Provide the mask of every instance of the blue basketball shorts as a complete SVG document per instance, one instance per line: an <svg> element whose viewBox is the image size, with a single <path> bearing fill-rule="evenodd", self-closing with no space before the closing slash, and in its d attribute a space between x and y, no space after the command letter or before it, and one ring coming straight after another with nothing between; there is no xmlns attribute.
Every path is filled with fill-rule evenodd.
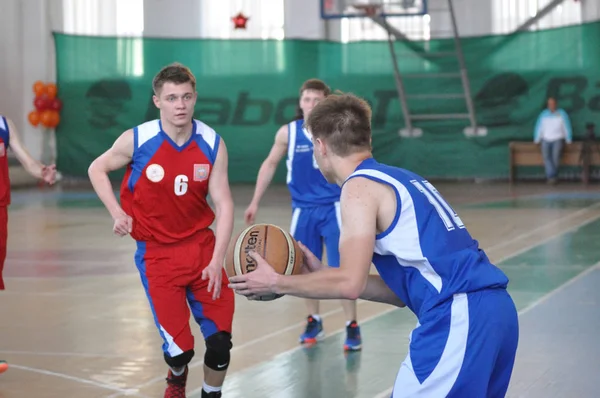
<svg viewBox="0 0 600 398"><path fill-rule="evenodd" d="M478 397L495 398L503 398L507 391L515 359L519 336L518 315L513 300L505 289L489 289L466 294L461 293L422 316L419 323L411 333L408 355L402 364L397 376L392 394L393 398L447 397L452 398Z"/></svg>
<svg viewBox="0 0 600 398"><path fill-rule="evenodd" d="M339 267L340 260L339 249L340 227L341 221L339 201L332 204L309 207L293 207L290 231L295 240L302 242L315 256L321 260L323 255L323 245L325 245L327 256L327 265L333 267Z"/></svg>

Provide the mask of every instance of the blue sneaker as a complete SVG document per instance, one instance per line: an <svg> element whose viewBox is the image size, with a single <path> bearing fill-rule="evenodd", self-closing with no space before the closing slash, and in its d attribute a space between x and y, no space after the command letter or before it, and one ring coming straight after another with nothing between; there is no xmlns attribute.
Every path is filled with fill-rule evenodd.
<svg viewBox="0 0 600 398"><path fill-rule="evenodd" d="M307 324L306 328L304 332L300 337L300 344L315 344L319 340L320 340L324 337L324 333L322 323L322 321L316 319L309 315L307 319Z"/></svg>
<svg viewBox="0 0 600 398"><path fill-rule="evenodd" d="M356 321L352 321L346 328L346 339L344 345L344 351L357 351L361 349L361 341L360 328Z"/></svg>

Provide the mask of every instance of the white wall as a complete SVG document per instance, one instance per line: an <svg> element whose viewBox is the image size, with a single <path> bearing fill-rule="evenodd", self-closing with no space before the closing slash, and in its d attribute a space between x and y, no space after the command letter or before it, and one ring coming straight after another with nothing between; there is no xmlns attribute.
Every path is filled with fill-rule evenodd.
<svg viewBox="0 0 600 398"><path fill-rule="evenodd" d="M2 12L0 12L0 76L0 113L12 119L22 133L24 143L35 158L41 158L44 139L42 131L31 126L28 122L27 117L28 113L34 109L33 104L34 95L31 87L35 81L54 82L55 75L54 49L51 31L61 24L61 0L2 0Z"/></svg>
<svg viewBox="0 0 600 398"><path fill-rule="evenodd" d="M512 32L522 24L537 14L537 11L542 9L555 0L523 0L516 2L513 0L491 0L493 16L491 25L492 29L492 33L501 34ZM547 29L552 28L569 25L578 24L583 21L582 14L582 2L573 0L563 0L560 4L554 7L551 11L529 28L529 30Z"/></svg>
<svg viewBox="0 0 600 398"><path fill-rule="evenodd" d="M175 0L143 0L144 14L144 36L153 37L212 38L223 39L266 38L284 39L284 9L289 3L294 2L297 9L305 6L300 0L284 0L177 0L177 7L173 6ZM231 18L240 12L250 18L245 30L235 29ZM307 5L318 0L306 0Z"/></svg>
<svg viewBox="0 0 600 398"><path fill-rule="evenodd" d="M453 6L457 22L460 37L510 33L527 20L552 0L453 0ZM428 15L424 17L389 17L388 22L399 30L409 38L415 40L424 40L451 37L453 33L449 11L448 0L428 0ZM600 0L564 0L562 4L537 22L530 30L537 29L546 29L600 19L598 9L600 5ZM383 40L387 38L387 32L375 23L361 18L352 18L344 21L340 24L342 41L366 40Z"/></svg>
<svg viewBox="0 0 600 398"><path fill-rule="evenodd" d="M584 22L590 22L600 20L600 0L580 0L582 3L582 13Z"/></svg>
<svg viewBox="0 0 600 398"><path fill-rule="evenodd" d="M177 6L173 7L173 0L144 0L144 35L152 37L201 37L201 25L198 20L201 14L202 2L195 0L177 0ZM182 12L185 8L186 12Z"/></svg>
<svg viewBox="0 0 600 398"><path fill-rule="evenodd" d="M284 0L284 21L285 38L311 39L315 40L324 39L327 37L326 25L325 21L320 18L320 0Z"/></svg>
<svg viewBox="0 0 600 398"><path fill-rule="evenodd" d="M0 107L0 113L17 121L21 114L21 110L23 106L22 80L22 74L21 67L23 55L23 49L21 35L21 30L15 22L20 20L21 12L20 0L6 0L3 5L0 15Z"/></svg>

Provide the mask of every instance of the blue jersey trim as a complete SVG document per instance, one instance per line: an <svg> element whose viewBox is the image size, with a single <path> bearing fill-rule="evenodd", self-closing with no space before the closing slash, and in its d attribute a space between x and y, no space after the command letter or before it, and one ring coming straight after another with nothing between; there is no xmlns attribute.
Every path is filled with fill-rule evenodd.
<svg viewBox="0 0 600 398"><path fill-rule="evenodd" d="M160 120L157 122L159 123L160 131L159 133L163 138L165 140L175 149L180 152L184 150L192 142L193 142L196 136L196 130L197 126L196 123L192 123L192 132L190 137L185 143L180 146L175 143L164 131L162 127L162 121Z"/></svg>
<svg viewBox="0 0 600 398"><path fill-rule="evenodd" d="M216 135L214 148L212 152L213 156L212 157L212 163L214 164L216 162L218 154L219 147L221 142L221 138L217 133Z"/></svg>
<svg viewBox="0 0 600 398"><path fill-rule="evenodd" d="M211 164L212 166L215 163L217 156L220 140L219 134L216 134L215 141L214 149L211 149L210 146L201 134L197 134L195 138L197 144L199 148L204 154Z"/></svg>
<svg viewBox="0 0 600 398"><path fill-rule="evenodd" d="M3 139L5 146L5 150L6 148L7 150L10 145L10 128L7 120L6 117L2 116L2 119L6 127L5 132L6 132L5 136L3 133L2 138Z"/></svg>
<svg viewBox="0 0 600 398"><path fill-rule="evenodd" d="M132 170L128 184L129 190L133 193L135 185L141 176L144 169L165 140L162 134L158 134L153 137L144 143L142 147L134 149L134 155L132 161ZM134 130L134 138L138 133L136 127ZM133 141L138 141L135 137Z"/></svg>

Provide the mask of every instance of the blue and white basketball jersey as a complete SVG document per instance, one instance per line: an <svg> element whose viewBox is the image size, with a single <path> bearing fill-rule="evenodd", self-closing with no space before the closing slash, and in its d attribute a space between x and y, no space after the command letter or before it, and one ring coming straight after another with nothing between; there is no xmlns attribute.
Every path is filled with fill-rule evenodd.
<svg viewBox="0 0 600 398"><path fill-rule="evenodd" d="M425 312L458 293L467 293L489 288L505 288L509 280L504 273L490 262L486 254L478 246L478 242L472 238L460 218L430 183L418 175L407 170L381 164L372 158L363 161L348 179L360 176L392 186L396 194L397 206L395 219L387 230L377 235L373 258L373 262L382 278L390 288L418 317Z"/></svg>
<svg viewBox="0 0 600 398"><path fill-rule="evenodd" d="M320 171L314 157L313 146L310 134L303 126L304 121L301 119L292 122L288 124L288 151L286 165L287 163L287 183L291 196L293 207L307 207L326 204L332 204L339 201L341 189L337 184L328 183Z"/></svg>

